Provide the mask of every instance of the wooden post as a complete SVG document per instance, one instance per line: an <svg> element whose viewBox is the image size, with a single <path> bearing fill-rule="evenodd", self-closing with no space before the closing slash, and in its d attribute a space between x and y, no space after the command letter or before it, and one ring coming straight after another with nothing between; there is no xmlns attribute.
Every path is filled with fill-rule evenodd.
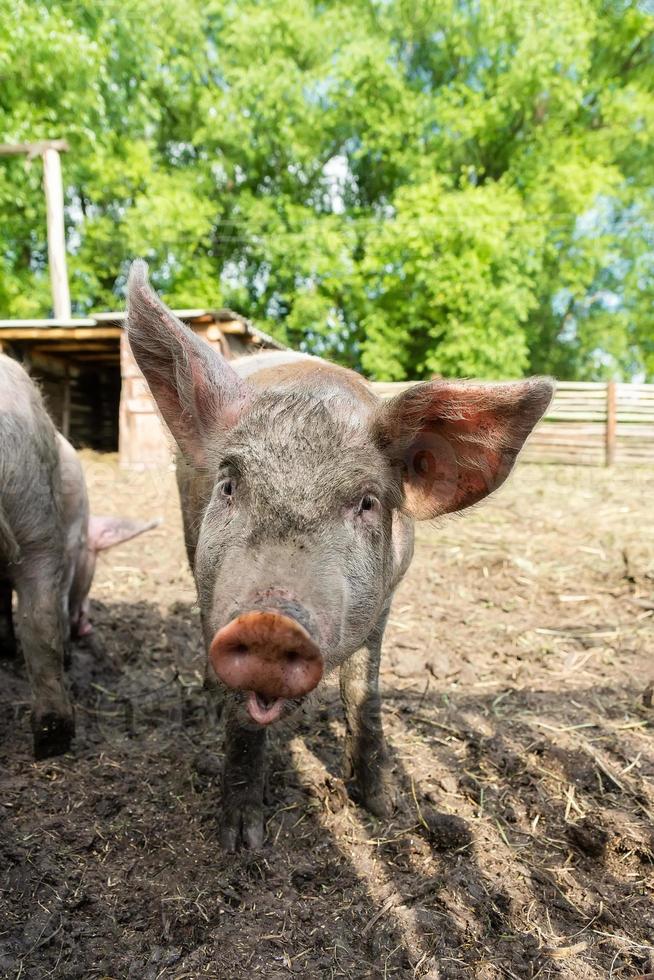
<svg viewBox="0 0 654 980"><path fill-rule="evenodd" d="M63 184L59 151L49 145L43 152L44 184L47 213L48 256L54 312L54 317L58 319L69 320L71 316L71 308L66 261Z"/></svg>
<svg viewBox="0 0 654 980"><path fill-rule="evenodd" d="M54 314L54 318L67 320L71 319L71 308L66 261L63 186L60 153L69 149L65 140L45 140L33 143L15 144L0 144L0 156L26 154L29 160L40 155L43 161L47 217L48 254Z"/></svg>
<svg viewBox="0 0 654 980"><path fill-rule="evenodd" d="M614 464L615 460L617 425L617 410L616 387L616 382L612 380L607 383L605 446L605 462L606 466L610 466Z"/></svg>

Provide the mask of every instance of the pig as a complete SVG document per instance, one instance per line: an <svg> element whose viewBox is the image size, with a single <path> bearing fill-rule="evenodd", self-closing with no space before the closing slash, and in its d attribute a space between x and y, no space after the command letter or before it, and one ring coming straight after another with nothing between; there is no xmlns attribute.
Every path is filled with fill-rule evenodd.
<svg viewBox="0 0 654 980"><path fill-rule="evenodd" d="M22 647L33 696L32 721L35 759L44 758L67 751L74 733L73 709L64 687L63 666L70 639L87 635L91 630L88 598L98 553L157 525L158 521L142 522L110 517L90 517L86 485L79 458L70 443L57 431L46 410L38 388L18 362L0 354L0 653L11 657L15 652L14 620L12 614L12 591L17 595L16 631Z"/></svg>
<svg viewBox="0 0 654 980"><path fill-rule="evenodd" d="M549 379L486 384L442 380L420 383L383 403L358 374L318 358L293 352L260 353L229 363L179 321L150 288L145 262L134 262L128 284L128 330L130 346L177 445L177 478L187 550L197 589L207 661L207 682L220 690L224 708L225 742L220 838L223 848L261 847L264 836L264 758L267 729L296 713L326 675L338 668L346 725L346 774L360 803L379 818L392 813L393 791L383 731L378 678L382 640L392 598L413 557L414 521L433 519L474 505L504 483L524 442L550 403L554 387Z"/></svg>

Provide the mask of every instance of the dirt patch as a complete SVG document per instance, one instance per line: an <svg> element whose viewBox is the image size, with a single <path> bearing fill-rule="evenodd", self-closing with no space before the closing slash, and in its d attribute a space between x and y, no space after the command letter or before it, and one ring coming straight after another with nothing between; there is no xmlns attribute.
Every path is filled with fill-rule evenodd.
<svg viewBox="0 0 654 980"><path fill-rule="evenodd" d="M69 679L77 706L78 735L72 755L34 764L30 755L28 686L21 664L1 665L0 975L15 978L252 978L410 977L449 978L634 978L654 972L654 752L651 683L654 678L654 540L651 505L652 471L522 466L504 493L466 517L421 529L416 560L396 599L387 636L383 683L385 720L401 796L392 821L376 821L351 802L341 778L342 715L334 682L329 684L319 705L277 736L270 755L268 843L262 852L223 856L215 841L220 802L221 732L204 698L198 613L183 550L172 475L120 474L112 457L84 456L96 512L165 517L164 526L103 559L94 587L94 636L75 651Z"/></svg>

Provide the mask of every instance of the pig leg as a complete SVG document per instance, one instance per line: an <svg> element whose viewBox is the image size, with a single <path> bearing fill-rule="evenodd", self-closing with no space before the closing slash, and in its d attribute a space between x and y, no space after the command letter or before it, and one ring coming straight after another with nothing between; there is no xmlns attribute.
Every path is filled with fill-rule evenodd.
<svg viewBox="0 0 654 980"><path fill-rule="evenodd" d="M382 639L391 604L388 605L364 646L340 667L340 690L345 712L346 724L345 766L346 778L354 779L356 796L366 809L378 817L388 817L393 810L393 792L388 770L388 759L381 717L381 706L378 683Z"/></svg>
<svg viewBox="0 0 654 980"><path fill-rule="evenodd" d="M12 615L12 586L9 581L0 579L0 656L7 658L13 658L16 654L16 646Z"/></svg>
<svg viewBox="0 0 654 980"><path fill-rule="evenodd" d="M73 710L64 686L63 673L64 654L67 640L68 623L65 608L61 569L55 557L38 555L23 563L15 582L18 601L17 629L22 648L33 696L32 724L35 758L41 759L68 751L74 731Z"/></svg>
<svg viewBox="0 0 654 980"><path fill-rule="evenodd" d="M234 851L241 843L253 850L262 846L264 833L263 802L265 775L265 751L266 729L252 729L241 726L236 717L237 706L235 702L229 702L225 727L225 756L222 793L221 844L226 851Z"/></svg>

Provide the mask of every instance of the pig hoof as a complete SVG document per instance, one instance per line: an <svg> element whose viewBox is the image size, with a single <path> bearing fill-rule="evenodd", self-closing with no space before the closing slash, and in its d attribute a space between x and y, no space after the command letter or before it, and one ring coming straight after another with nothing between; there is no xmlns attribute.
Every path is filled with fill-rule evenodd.
<svg viewBox="0 0 654 980"><path fill-rule="evenodd" d="M222 848L228 852L234 852L241 847L256 850L262 848L264 837L264 829L263 808L250 806L246 809L241 809L237 807L230 809L224 814L220 830L220 840Z"/></svg>
<svg viewBox="0 0 654 980"><path fill-rule="evenodd" d="M374 816L380 819L388 819L392 816L395 809L395 792L392 781L386 773L380 772L376 779L369 779L355 782L353 790L353 796L355 800Z"/></svg>
<svg viewBox="0 0 654 980"><path fill-rule="evenodd" d="M374 816L380 819L388 819L392 816L394 809L394 801L392 795L388 792L384 791L379 793L372 793L361 799L362 805Z"/></svg>
<svg viewBox="0 0 654 980"><path fill-rule="evenodd" d="M53 712L47 712L38 716L34 716L32 724L34 743L34 759L40 760L65 753L69 750L71 741L74 735L74 722L72 717L58 715Z"/></svg>

